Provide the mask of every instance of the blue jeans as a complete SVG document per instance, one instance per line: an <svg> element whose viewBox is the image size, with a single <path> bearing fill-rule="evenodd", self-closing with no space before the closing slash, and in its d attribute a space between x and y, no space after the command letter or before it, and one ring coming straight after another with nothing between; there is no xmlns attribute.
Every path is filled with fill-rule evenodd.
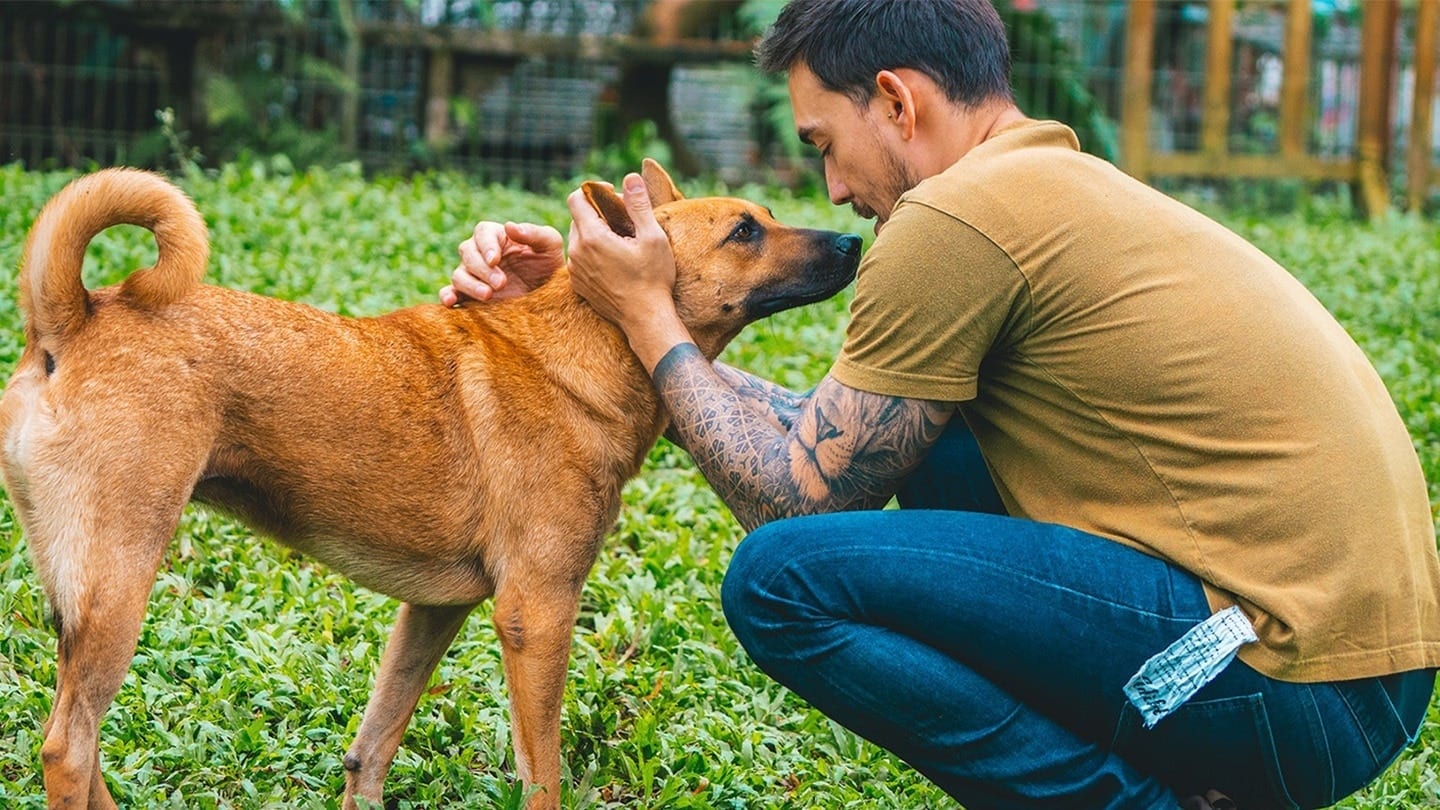
<svg viewBox="0 0 1440 810"><path fill-rule="evenodd" d="M1113 542L1069 528L1005 516L972 438L958 418L900 495L902 510L841 513L776 521L753 532L738 547L722 586L725 615L745 649L763 670L841 724L900 756L968 808L1176 808L1180 797L1218 788L1245 810L1327 806L1372 781L1417 735L1435 683L1433 670L1336 683L1289 683L1267 678L1236 659L1213 681L1152 729L1146 730L1121 688L1145 661L1211 614L1199 581L1186 571Z"/></svg>

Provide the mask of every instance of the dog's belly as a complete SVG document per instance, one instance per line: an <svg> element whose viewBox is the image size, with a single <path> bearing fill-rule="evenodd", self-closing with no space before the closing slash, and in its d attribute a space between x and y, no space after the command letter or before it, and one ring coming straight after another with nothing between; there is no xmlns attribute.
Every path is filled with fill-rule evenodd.
<svg viewBox="0 0 1440 810"><path fill-rule="evenodd" d="M205 477L195 488L193 500L239 520L257 532L316 559L370 589L407 602L419 604L474 604L493 593L493 581L483 562L486 544L473 537L463 521L451 520L444 515L420 515L415 509L393 510L382 504L373 504L371 510L340 514L335 509L317 509L293 491L242 477ZM283 477L273 476L271 482L282 481Z"/></svg>

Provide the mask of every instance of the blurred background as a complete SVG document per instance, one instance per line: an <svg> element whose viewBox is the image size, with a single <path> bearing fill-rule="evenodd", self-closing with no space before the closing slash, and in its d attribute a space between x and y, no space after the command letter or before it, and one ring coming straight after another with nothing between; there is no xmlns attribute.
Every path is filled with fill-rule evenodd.
<svg viewBox="0 0 1440 810"><path fill-rule="evenodd" d="M124 164L173 169L278 155L296 167L357 161L370 173L449 168L538 191L554 178L623 172L645 155L661 156L681 175L811 186L821 183L814 158L793 136L783 79L762 76L751 66L751 47L784 0L0 0L0 161L36 169ZM1076 127L1086 148L1147 179L1242 178L1349 185L1363 208L1429 207L1437 143L1435 95L1436 0L995 0L1010 29L1017 100L1033 116L1058 118Z"/></svg>

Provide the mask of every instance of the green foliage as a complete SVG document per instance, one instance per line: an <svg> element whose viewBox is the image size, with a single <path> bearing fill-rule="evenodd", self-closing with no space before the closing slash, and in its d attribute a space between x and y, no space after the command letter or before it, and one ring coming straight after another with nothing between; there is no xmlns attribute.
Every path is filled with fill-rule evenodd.
<svg viewBox="0 0 1440 810"><path fill-rule="evenodd" d="M647 156L665 165L671 164L671 148L659 135L658 127L653 121L643 121L632 126L619 142L592 150L585 160L584 174L588 176L598 176L606 178L620 178L626 173L636 169Z"/></svg>
<svg viewBox="0 0 1440 810"><path fill-rule="evenodd" d="M564 705L566 808L928 808L953 806L942 794L894 758L834 725L756 670L725 626L719 603L720 579L742 532L681 451L662 441L625 494L622 515L584 589ZM189 511L156 579L137 657L101 732L104 767L122 807L333 807L343 784L342 754L356 730L397 605L226 520L198 509ZM450 173L364 181L353 167L300 173L257 162L182 180L205 214L214 244L208 280L362 316L432 299L455 263L455 246L480 216L567 225L563 193L538 196L500 187L477 187ZM1313 204L1301 213L1265 218L1219 212L1220 216L1292 268L1344 322L1376 363L1405 415L1440 504L1440 274L1440 227L1398 216L1372 228ZM514 783L498 642L483 606L444 658L407 731L389 784L393 808L517 808L524 792ZM55 676L55 643L26 546L5 501L0 505L0 703L0 807L41 808L39 745ZM823 376L843 337L846 295L751 326L725 358L795 388L808 388ZM0 368L8 368L21 350L14 275L25 233L42 203L71 176L0 168L0 265L13 270L0 276ZM1420 742L1350 808L1422 807L1440 802L1440 710L1433 706ZM141 229L124 226L101 234L88 250L87 283L112 283L154 259L153 240ZM738 192L768 202L783 221L867 233L868 227L820 199L760 187Z"/></svg>
<svg viewBox="0 0 1440 810"><path fill-rule="evenodd" d="M1017 11L1009 0L999 0L995 5L1006 25L1012 60L1012 84L1018 106L1032 117L1060 120L1073 128L1084 150L1112 160L1118 149L1116 128L1088 87L1085 75L1068 43L1061 35L1052 18L1041 9L1030 11Z"/></svg>
<svg viewBox="0 0 1440 810"><path fill-rule="evenodd" d="M240 64L223 73L212 73L206 76L204 98L206 120L211 148L217 161L230 161L247 154L272 155L285 154L295 165L332 165L340 154L340 136L333 124L320 128L306 124L296 102L304 86L331 96L355 91L354 81L329 62L311 55L299 55L297 66L290 72L280 72L270 60L263 59L254 64Z"/></svg>

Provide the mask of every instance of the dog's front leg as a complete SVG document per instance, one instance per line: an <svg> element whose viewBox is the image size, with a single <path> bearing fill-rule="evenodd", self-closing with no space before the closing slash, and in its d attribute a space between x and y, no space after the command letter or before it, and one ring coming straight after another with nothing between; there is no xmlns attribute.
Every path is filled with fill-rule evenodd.
<svg viewBox="0 0 1440 810"><path fill-rule="evenodd" d="M346 784L343 805L346 810L356 810L358 798L375 807L382 807L383 782L426 683L474 606L423 606L403 603L383 657L378 677L357 736L344 758Z"/></svg>
<svg viewBox="0 0 1440 810"><path fill-rule="evenodd" d="M560 780L560 717L572 633L578 607L578 586L573 580L511 583L498 589L493 617L502 645L502 658L510 698L512 735L517 771L527 788L536 789L527 802L527 810L552 810L559 806Z"/></svg>

